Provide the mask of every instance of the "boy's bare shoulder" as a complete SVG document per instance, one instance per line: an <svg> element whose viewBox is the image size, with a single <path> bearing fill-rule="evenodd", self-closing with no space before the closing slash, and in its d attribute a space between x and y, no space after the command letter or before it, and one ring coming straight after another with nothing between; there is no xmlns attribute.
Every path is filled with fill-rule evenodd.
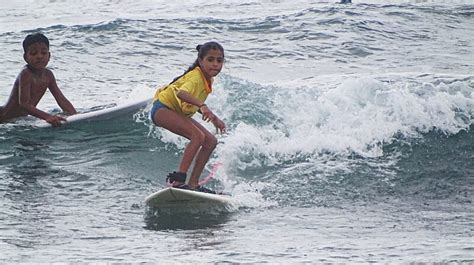
<svg viewBox="0 0 474 265"><path fill-rule="evenodd" d="M24 81L29 80L31 80L33 76L33 72L27 67L24 67L19 74L17 79L20 79Z"/></svg>
<svg viewBox="0 0 474 265"><path fill-rule="evenodd" d="M49 68L45 68L45 75L46 73L48 77L55 78L54 75L53 71Z"/></svg>
<svg viewBox="0 0 474 265"><path fill-rule="evenodd" d="M42 75L44 79L44 77L46 77L48 82L55 81L55 77L52 70L48 68L45 68Z"/></svg>

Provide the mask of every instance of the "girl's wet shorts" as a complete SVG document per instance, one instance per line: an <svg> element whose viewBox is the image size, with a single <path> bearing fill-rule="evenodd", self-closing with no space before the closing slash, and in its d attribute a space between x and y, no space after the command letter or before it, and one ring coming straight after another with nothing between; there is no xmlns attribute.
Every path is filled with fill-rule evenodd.
<svg viewBox="0 0 474 265"><path fill-rule="evenodd" d="M155 101L154 102L152 108L149 113L149 116L152 122L156 125L156 124L153 118L156 112L161 108L167 108L166 105L165 105L158 100L157 100Z"/></svg>

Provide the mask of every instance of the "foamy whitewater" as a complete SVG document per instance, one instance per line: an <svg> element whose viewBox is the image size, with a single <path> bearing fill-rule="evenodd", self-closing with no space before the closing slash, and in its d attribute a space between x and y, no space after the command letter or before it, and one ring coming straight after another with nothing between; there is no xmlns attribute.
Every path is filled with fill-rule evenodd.
<svg viewBox="0 0 474 265"><path fill-rule="evenodd" d="M153 95L155 89L181 74L195 60L195 46L213 39L225 47L226 63L206 104L227 123L228 133L218 136L219 144L203 176L216 169L215 179L206 186L232 194L234 203L222 211L165 213L147 208L142 201L146 196L164 187L167 173L177 168L186 140L152 125L148 118L149 108L115 120L46 129L33 128L35 118L30 117L0 126L0 263L129 262L170 263L395 263L418 262L473 263L474 107L474 3L470 1L354 1L350 4L340 4L335 1L228 1L198 0L179 2L141 0L135 1L3 1L0 7L0 32L2 43L0 105L6 102L16 76L24 65L21 42L27 34L40 31L50 38L51 60L49 66L54 72L61 89L79 111L85 112ZM47 93L38 107L53 113L61 112L52 96Z"/></svg>

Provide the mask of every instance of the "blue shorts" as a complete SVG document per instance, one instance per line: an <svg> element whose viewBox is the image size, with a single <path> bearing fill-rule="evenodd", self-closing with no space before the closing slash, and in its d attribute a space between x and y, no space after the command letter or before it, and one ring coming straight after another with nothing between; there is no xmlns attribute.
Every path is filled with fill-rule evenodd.
<svg viewBox="0 0 474 265"><path fill-rule="evenodd" d="M149 113L149 116L151 120L154 124L158 126L155 122L154 120L154 116L157 111L161 108L167 108L167 106L162 103L158 100L154 102L152 108Z"/></svg>

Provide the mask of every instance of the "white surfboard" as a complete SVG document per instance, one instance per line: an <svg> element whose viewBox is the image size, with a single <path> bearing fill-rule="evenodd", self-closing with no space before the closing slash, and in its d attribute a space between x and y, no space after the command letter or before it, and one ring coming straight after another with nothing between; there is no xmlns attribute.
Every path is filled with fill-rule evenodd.
<svg viewBox="0 0 474 265"><path fill-rule="evenodd" d="M140 109L145 108L148 104L152 102L152 98L146 98L148 99L143 99L131 101L112 107L85 113L76 114L71 116L66 117L66 121L62 125L80 122L84 122L101 121L107 120L122 116L130 113L138 111ZM35 127L42 128L51 127L52 125L43 120L39 120Z"/></svg>
<svg viewBox="0 0 474 265"><path fill-rule="evenodd" d="M228 195L223 195L207 193L177 188L167 187L146 197L145 202L148 206L155 208L177 208L185 206L186 207L195 207L204 208L216 206L224 206L228 205L231 201L231 197Z"/></svg>

